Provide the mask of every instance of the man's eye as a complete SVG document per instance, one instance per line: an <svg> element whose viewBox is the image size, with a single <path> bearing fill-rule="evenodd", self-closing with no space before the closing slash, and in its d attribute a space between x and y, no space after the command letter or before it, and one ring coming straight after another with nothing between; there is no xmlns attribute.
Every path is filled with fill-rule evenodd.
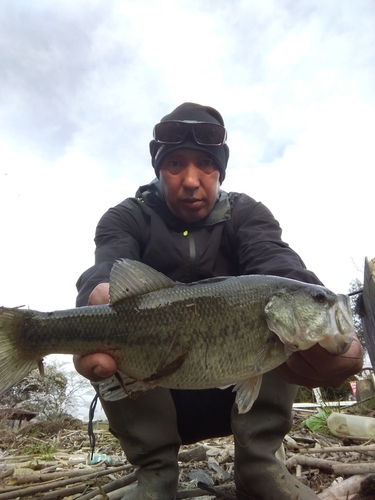
<svg viewBox="0 0 375 500"><path fill-rule="evenodd" d="M201 165L200 163L200 168L204 171L208 173L210 173L216 170L216 165L214 161L210 159L205 159L207 160L202 160Z"/></svg>
<svg viewBox="0 0 375 500"><path fill-rule="evenodd" d="M169 171L173 173L178 172L181 170L182 166L181 162L177 160L171 160L167 162L166 167Z"/></svg>

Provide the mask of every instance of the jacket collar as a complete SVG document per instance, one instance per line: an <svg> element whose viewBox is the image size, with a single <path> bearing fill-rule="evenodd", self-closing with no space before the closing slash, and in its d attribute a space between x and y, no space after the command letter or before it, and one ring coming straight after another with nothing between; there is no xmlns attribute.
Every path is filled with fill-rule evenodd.
<svg viewBox="0 0 375 500"><path fill-rule="evenodd" d="M156 177L152 182L146 185L140 186L136 193L136 198L142 201L151 208L170 226L176 229L182 228L208 226L214 225L225 221L231 218L230 211L230 204L228 194L220 189L218 198L211 212L203 219L194 223L187 223L175 217L169 209L166 203L161 189L159 180Z"/></svg>

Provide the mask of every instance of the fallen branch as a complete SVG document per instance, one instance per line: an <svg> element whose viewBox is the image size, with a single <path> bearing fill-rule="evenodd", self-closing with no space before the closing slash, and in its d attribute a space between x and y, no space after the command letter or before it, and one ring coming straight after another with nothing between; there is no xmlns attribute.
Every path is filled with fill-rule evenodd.
<svg viewBox="0 0 375 500"><path fill-rule="evenodd" d="M193 489L189 489L177 491L176 500L181 500L189 498L193 498L207 496L212 496L210 492L205 491L200 488L197 488Z"/></svg>
<svg viewBox="0 0 375 500"><path fill-rule="evenodd" d="M107 493L115 491L136 481L136 476L135 471L122 478L115 480L110 483L98 487L94 485L95 489L90 492L79 497L79 500L86 499L91 499L99 497L102 500L107 496ZM59 499L77 494L84 492L88 489L89 485L87 484L82 484L70 488L60 489L47 493L38 497L39 499L48 500L54 500Z"/></svg>
<svg viewBox="0 0 375 500"><path fill-rule="evenodd" d="M321 471L329 474L342 475L369 474L375 473L375 463L366 462L362 463L351 463L343 464L330 460L326 460L308 457L301 455L296 455L286 460L286 467L289 469L294 468L298 465L305 466L311 468L319 469Z"/></svg>
<svg viewBox="0 0 375 500"><path fill-rule="evenodd" d="M81 484L67 488L61 488L39 495L38 494L38 499L48 500L52 500L57 499L59 500L65 497L71 497L72 495L76 495L86 491L89 486L88 484ZM106 497L102 497L102 499Z"/></svg>
<svg viewBox="0 0 375 500"><path fill-rule="evenodd" d="M203 490L208 492L209 493L214 495L218 498L221 498L225 500L236 500L237 496L234 496L233 494L226 492L221 489L211 486L202 482L198 482L198 486Z"/></svg>
<svg viewBox="0 0 375 500"><path fill-rule="evenodd" d="M181 490L176 493L176 500L182 500L190 498L194 498L207 496L208 497L212 496L212 493L205 491L200 488L196 488L192 489ZM121 500L128 491L129 493L129 487L125 486L114 491L108 492L106 491L104 486L102 489L106 492L108 500ZM76 500L104 500L104 497L102 493L100 493L93 497L89 496L91 497L83 496ZM229 499L230 497L219 496L218 498L225 498ZM223 494L220 492L221 496Z"/></svg>
<svg viewBox="0 0 375 500"><path fill-rule="evenodd" d="M21 474L13 476L11 484L18 485L29 483L38 483L50 481L55 481L59 479L68 478L72 478L84 476L88 474L92 474L94 472L91 470L80 469L71 470L63 471L59 472L47 473L34 472L26 474ZM98 471L106 470L103 466Z"/></svg>
<svg viewBox="0 0 375 500"><path fill-rule="evenodd" d="M354 445L352 446L339 446L329 447L315 448L299 449L299 453L304 454L332 453L351 452L375 452L375 445ZM370 454L373 455L373 453Z"/></svg>
<svg viewBox="0 0 375 500"><path fill-rule="evenodd" d="M10 476L12 476L13 472L14 472L14 468L9 466L7 468L3 469L1 469L0 474L0 480Z"/></svg>
<svg viewBox="0 0 375 500"><path fill-rule="evenodd" d="M15 455L17 456L9 455L11 456L6 456L0 457L0 462L3 462L14 461L17 463L21 462L25 462L35 459L41 458L41 455Z"/></svg>
<svg viewBox="0 0 375 500"><path fill-rule="evenodd" d="M339 483L333 485L323 491L317 495L320 500L337 500L342 497L346 498L347 495L351 495L359 492L362 480L370 475L355 475L344 480Z"/></svg>
<svg viewBox="0 0 375 500"><path fill-rule="evenodd" d="M113 473L132 468L132 465L124 465L119 467L115 467L90 473L84 475L73 477L63 480L52 481L34 486L22 488L9 488L0 490L0 500L10 500L14 498L23 497L28 495L31 496L43 492L51 490L79 482L84 482L105 475L113 474Z"/></svg>
<svg viewBox="0 0 375 500"><path fill-rule="evenodd" d="M103 491L106 493L108 493L124 487L136 481L136 474L137 473L133 472L119 479L112 481L112 482L95 489L80 497L79 496L79 500L91 500L101 493Z"/></svg>

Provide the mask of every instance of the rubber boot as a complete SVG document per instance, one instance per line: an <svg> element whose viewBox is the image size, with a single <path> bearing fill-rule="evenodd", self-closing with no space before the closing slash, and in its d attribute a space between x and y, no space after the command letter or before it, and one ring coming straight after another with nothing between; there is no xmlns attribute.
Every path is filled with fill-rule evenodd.
<svg viewBox="0 0 375 500"><path fill-rule="evenodd" d="M163 388L155 388L134 400L126 397L117 401L106 401L100 398L104 410L108 419L110 430L119 440L129 462L140 467L136 472L138 482L136 487L126 493L122 500L174 500L177 490L179 471L177 459L180 443L180 439L177 428L175 407L169 391Z"/></svg>
<svg viewBox="0 0 375 500"><path fill-rule="evenodd" d="M237 492L238 500L317 500L318 498L314 492L291 475L283 463L275 455L282 444L284 436L289 432L292 426L292 406L299 386L288 384L273 372L263 375L263 380L259 396L250 411L244 414L239 414L235 403L232 410L231 422L235 445L235 452L234 475Z"/></svg>

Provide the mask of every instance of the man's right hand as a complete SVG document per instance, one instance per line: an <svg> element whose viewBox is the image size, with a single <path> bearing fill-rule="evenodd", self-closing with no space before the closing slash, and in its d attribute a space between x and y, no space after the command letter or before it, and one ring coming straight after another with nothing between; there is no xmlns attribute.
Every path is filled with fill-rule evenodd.
<svg viewBox="0 0 375 500"><path fill-rule="evenodd" d="M115 360L107 354L103 353L96 353L83 356L79 355L73 355L73 361L76 371L81 375L93 382L99 382L113 375L117 370L117 365Z"/></svg>
<svg viewBox="0 0 375 500"><path fill-rule="evenodd" d="M73 361L76 371L83 376L93 382L98 382L111 376L117 371L117 365L115 360L107 354L103 353L96 353L83 356L79 355L73 355ZM109 283L99 283L94 289L89 296L88 303L89 306L95 305L108 304L109 302Z"/></svg>

